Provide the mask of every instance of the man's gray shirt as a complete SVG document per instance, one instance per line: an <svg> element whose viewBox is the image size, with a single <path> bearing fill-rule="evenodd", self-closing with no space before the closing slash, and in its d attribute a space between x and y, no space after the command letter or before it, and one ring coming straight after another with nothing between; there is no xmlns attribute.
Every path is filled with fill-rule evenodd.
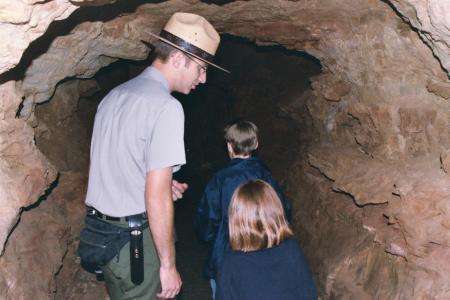
<svg viewBox="0 0 450 300"><path fill-rule="evenodd" d="M104 214L119 217L142 213L146 210L145 201L145 187L147 171L168 167L173 167L174 172L186 163L184 145L184 113L181 104L170 94L168 82L156 68L149 67L137 77L113 89L102 101L98 107L95 119L90 152L91 157L88 188L86 200L86 204L95 208Z"/></svg>

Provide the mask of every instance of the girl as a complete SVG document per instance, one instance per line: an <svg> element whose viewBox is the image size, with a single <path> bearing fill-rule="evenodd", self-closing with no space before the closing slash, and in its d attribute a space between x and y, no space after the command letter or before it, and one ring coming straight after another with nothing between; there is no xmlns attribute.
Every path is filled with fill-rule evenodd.
<svg viewBox="0 0 450 300"><path fill-rule="evenodd" d="M217 300L243 300L250 299L262 300L317 299L315 286L306 260L297 243L293 238L293 233L286 220L282 204L274 189L268 184L261 180L253 180L242 185L234 192L229 209L229 238L232 251L226 253L219 274Z"/></svg>

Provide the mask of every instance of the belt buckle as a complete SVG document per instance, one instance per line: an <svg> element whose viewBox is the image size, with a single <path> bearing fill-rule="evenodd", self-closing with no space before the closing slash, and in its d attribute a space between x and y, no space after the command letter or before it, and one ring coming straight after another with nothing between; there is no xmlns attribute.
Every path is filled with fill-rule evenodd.
<svg viewBox="0 0 450 300"><path fill-rule="evenodd" d="M87 214L93 216L97 216L98 211L94 208L92 207L88 207L87 212Z"/></svg>

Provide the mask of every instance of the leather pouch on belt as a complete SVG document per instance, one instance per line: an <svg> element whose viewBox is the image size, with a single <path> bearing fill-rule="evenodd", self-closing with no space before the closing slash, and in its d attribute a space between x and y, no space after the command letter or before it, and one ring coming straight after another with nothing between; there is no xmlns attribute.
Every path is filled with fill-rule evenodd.
<svg viewBox="0 0 450 300"><path fill-rule="evenodd" d="M120 251L130 239L129 229L116 226L92 216L87 216L85 220L85 227L80 234L80 242L77 252L81 259L81 266L89 272L94 273L98 266L104 266L112 259L117 256Z"/></svg>

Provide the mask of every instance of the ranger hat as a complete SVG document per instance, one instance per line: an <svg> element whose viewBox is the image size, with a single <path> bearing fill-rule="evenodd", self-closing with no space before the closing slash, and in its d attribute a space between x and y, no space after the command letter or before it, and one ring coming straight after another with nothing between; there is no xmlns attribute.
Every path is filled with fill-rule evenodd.
<svg viewBox="0 0 450 300"><path fill-rule="evenodd" d="M213 63L213 59L220 42L220 36L210 23L203 17L195 14L178 12L173 14L165 26L158 35L151 33L150 34L164 42L169 44L176 48L217 68L228 73L231 73L229 71Z"/></svg>

